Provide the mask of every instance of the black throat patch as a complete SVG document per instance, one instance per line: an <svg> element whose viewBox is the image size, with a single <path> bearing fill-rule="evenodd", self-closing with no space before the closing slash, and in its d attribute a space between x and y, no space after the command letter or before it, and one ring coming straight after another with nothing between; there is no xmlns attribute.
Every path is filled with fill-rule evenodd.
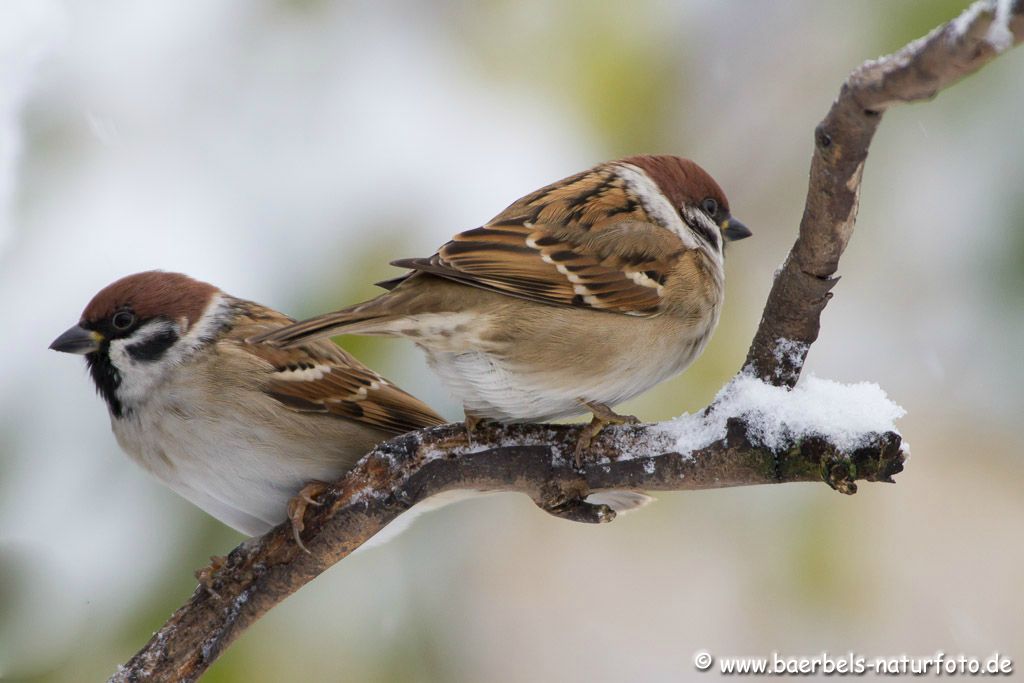
<svg viewBox="0 0 1024 683"><path fill-rule="evenodd" d="M118 392L122 379L121 374L111 361L109 354L109 342L104 342L98 351L85 355L90 374L98 392L107 404L111 413L114 418L123 418L128 411L118 397ZM138 343L126 346L125 350L130 358L136 362L149 363L157 361L180 339L175 330L165 330Z"/></svg>
<svg viewBox="0 0 1024 683"><path fill-rule="evenodd" d="M116 394L121 381L120 375L111 362L108 353L108 345L104 344L101 350L85 355L90 374L98 392L107 404L112 415L117 419L123 416L123 407Z"/></svg>

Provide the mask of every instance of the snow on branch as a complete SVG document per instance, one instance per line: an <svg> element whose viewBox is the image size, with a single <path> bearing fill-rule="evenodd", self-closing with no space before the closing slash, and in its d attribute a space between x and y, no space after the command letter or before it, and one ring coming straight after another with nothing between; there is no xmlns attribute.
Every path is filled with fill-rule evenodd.
<svg viewBox="0 0 1024 683"><path fill-rule="evenodd" d="M926 99L978 69L1024 37L1024 0L980 0L954 20L889 56L867 62L848 77L826 117L816 129L808 195L797 241L776 277L743 369L703 412L660 424L613 427L597 437L582 470L575 467L571 455L580 427L567 425L485 425L468 442L462 425L447 425L397 437L376 447L320 498L320 505L307 510L303 540L309 552L300 549L285 524L239 547L205 571L203 585L125 666L119 667L111 681L195 681L237 636L275 605L361 545L415 503L443 491L466 489L522 492L550 514L581 522L606 522L615 516L609 508L585 501L589 494L618 489L675 491L787 482L824 482L843 493L854 493L857 480L888 481L903 468L904 445L893 424L904 412L871 383L848 386L810 377L797 384L806 354L818 335L821 313L832 294L839 259L853 232L866 153L883 112L894 104Z"/></svg>

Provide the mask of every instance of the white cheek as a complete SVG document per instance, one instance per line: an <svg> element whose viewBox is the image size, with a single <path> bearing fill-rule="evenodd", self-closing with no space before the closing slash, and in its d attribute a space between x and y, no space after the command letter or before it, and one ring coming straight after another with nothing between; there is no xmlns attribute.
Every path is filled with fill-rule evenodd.
<svg viewBox="0 0 1024 683"><path fill-rule="evenodd" d="M198 349L216 335L230 314L230 303L219 294L210 303L200 318L187 333L181 336L187 321L183 320L177 322L155 321L142 326L130 338L111 341L108 352L112 365L119 371L120 383L116 391L118 399L129 408L148 400L153 392L164 382L169 371L185 362ZM151 361L140 361L133 358L126 348L142 343L168 330L172 330L181 337L158 359Z"/></svg>
<svg viewBox="0 0 1024 683"><path fill-rule="evenodd" d="M173 324L164 322L153 322L142 327L128 338L111 341L108 352L111 363L118 371L120 378L120 383L116 391L118 399L127 405L140 402L162 381L167 370L173 363L169 358L175 347L168 350L164 357L155 361L139 361L132 357L128 351L128 347L143 343L147 340L170 329L180 333L180 328Z"/></svg>
<svg viewBox="0 0 1024 683"><path fill-rule="evenodd" d="M685 246L692 249L698 248L699 244L688 226L684 223L677 210L668 200L664 194L644 171L631 164L618 164L618 174L639 199L646 213L659 223L679 236Z"/></svg>

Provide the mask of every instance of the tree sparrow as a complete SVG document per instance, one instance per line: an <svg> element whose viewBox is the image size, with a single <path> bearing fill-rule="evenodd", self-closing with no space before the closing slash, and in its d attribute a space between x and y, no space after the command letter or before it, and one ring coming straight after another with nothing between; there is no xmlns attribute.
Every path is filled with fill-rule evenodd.
<svg viewBox="0 0 1024 683"><path fill-rule="evenodd" d="M430 257L393 261L412 272L379 284L390 291L370 301L255 336L255 340L289 348L336 334L407 336L426 352L429 364L464 404L469 429L479 418L505 422L550 420L591 411L595 417L580 439L576 459L605 424L636 419L614 414L609 408L682 371L701 353L717 324L724 295L723 243L748 237L751 231L730 215L728 201L716 181L693 161L672 156L636 156L602 164L557 182L519 199L482 227L460 233Z"/></svg>
<svg viewBox="0 0 1024 683"><path fill-rule="evenodd" d="M445 422L426 405L395 386L329 341L307 343L286 349L244 341L249 337L280 329L295 321L271 309L229 295L211 285L180 274L153 271L127 276L102 289L85 308L80 321L51 343L50 349L84 355L93 381L108 407L114 434L122 448L139 464L187 500L244 534L258 536L285 519L289 501L310 480L335 480L376 444L394 435Z"/></svg>

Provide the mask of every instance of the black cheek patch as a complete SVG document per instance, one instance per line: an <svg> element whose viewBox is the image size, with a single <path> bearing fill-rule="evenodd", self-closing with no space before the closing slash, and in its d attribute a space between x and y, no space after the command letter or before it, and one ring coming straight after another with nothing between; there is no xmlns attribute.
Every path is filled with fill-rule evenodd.
<svg viewBox="0 0 1024 683"><path fill-rule="evenodd" d="M720 234L718 229L708 229L702 226L702 233L713 248L720 249Z"/></svg>
<svg viewBox="0 0 1024 683"><path fill-rule="evenodd" d="M714 248L718 248L719 244L717 236L711 228L710 228L700 221L695 221L692 223L687 223L690 227L702 237L708 244Z"/></svg>
<svg viewBox="0 0 1024 683"><path fill-rule="evenodd" d="M686 225L690 227L694 232L699 234L709 245L716 249L720 248L719 236L709 227L699 220L690 220L684 211L680 211L680 215Z"/></svg>
<svg viewBox="0 0 1024 683"><path fill-rule="evenodd" d="M152 362L160 359L172 345L176 343L179 338L176 332L172 330L166 330L140 343L128 346L124 349L133 360L144 362Z"/></svg>

